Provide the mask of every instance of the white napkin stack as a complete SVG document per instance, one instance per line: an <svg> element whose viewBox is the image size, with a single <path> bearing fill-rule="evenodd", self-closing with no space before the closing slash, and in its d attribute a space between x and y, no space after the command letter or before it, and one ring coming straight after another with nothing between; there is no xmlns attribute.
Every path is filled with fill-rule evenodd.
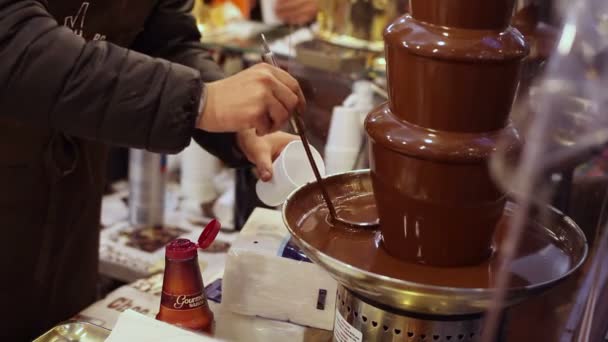
<svg viewBox="0 0 608 342"><path fill-rule="evenodd" d="M158 341L187 342L211 342L220 340L190 332L141 314L131 310L127 310L119 316L118 321L111 334L106 340L106 342L122 342L145 341L151 342Z"/></svg>
<svg viewBox="0 0 608 342"><path fill-rule="evenodd" d="M280 213L276 211L258 208L252 214L228 254L222 287L222 306L227 310L241 314L285 321L326 330L332 330L335 312L336 282L329 274L313 263L282 257L283 249L290 236L282 221Z"/></svg>
<svg viewBox="0 0 608 342"><path fill-rule="evenodd" d="M329 331L301 326L287 322L237 314L224 309L220 304L219 306L211 307L214 312L216 321L215 335L227 341L244 342L328 342L332 340L333 333Z"/></svg>

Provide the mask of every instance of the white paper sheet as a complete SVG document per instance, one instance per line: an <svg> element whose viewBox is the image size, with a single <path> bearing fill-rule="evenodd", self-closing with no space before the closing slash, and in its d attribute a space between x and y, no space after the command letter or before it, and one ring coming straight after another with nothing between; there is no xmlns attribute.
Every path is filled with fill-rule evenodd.
<svg viewBox="0 0 608 342"><path fill-rule="evenodd" d="M145 341L150 342L161 341L184 342L205 342L222 341L217 339L212 338L190 332L141 314L131 310L127 310L119 316L118 321L111 334L105 342L126 342Z"/></svg>

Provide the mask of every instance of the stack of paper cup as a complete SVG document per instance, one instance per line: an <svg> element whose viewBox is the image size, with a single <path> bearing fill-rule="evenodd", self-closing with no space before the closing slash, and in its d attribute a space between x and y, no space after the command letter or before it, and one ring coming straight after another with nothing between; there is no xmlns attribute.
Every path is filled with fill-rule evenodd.
<svg viewBox="0 0 608 342"><path fill-rule="evenodd" d="M277 159L273 162L273 178L268 182L258 181L256 185L256 192L260 200L267 205L275 207L283 203L289 194L300 186L315 179L315 177L306 155L303 143L298 140L290 143L285 147ZM323 159L317 150L310 146L312 154L321 175L325 176L325 167Z"/></svg>
<svg viewBox="0 0 608 342"><path fill-rule="evenodd" d="M347 97L343 103L344 107L352 108L357 110L360 117L361 123L361 127L363 127L363 124L367 115L374 107L374 92L373 87L371 82L366 80L360 80L355 82L354 81L352 94Z"/></svg>
<svg viewBox="0 0 608 342"><path fill-rule="evenodd" d="M215 202L213 206L213 211L215 218L219 220L222 224L222 228L227 228L234 227L234 216L235 194L235 188L233 187L227 191L222 194Z"/></svg>
<svg viewBox="0 0 608 342"><path fill-rule="evenodd" d="M261 5L263 22L266 24L271 25L278 25L282 24L282 22L276 15L275 8L276 4L276 0L261 0Z"/></svg>
<svg viewBox="0 0 608 342"><path fill-rule="evenodd" d="M214 185L213 179L221 171L221 163L217 158L207 152L195 142L192 142L183 152L181 158L181 191L187 201L191 201L197 204L197 208L201 203L208 203L216 199L218 194Z"/></svg>
<svg viewBox="0 0 608 342"><path fill-rule="evenodd" d="M344 172L352 170L355 166L363 139L363 133L360 118L360 111L358 108L334 107L325 152L326 170L328 174Z"/></svg>

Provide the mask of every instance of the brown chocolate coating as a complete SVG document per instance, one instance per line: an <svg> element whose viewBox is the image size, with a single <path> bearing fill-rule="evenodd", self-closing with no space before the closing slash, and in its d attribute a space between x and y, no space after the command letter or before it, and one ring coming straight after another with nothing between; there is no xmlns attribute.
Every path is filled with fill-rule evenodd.
<svg viewBox="0 0 608 342"><path fill-rule="evenodd" d="M410 15L405 15L386 29L385 38L389 97L390 107L394 115L408 122L431 129L464 132L481 132L497 130L505 126L510 112L518 81L520 60L526 55L527 51L523 36L517 31L511 28L501 32L446 29L431 26L415 20Z"/></svg>
<svg viewBox="0 0 608 342"><path fill-rule="evenodd" d="M494 286L499 267L500 243L507 232L510 216L506 214L501 216L493 242L496 247L490 258L476 265L461 267L434 267L404 261L390 255L382 245L382 233L377 230L354 230L338 225L329 225L328 220L328 213L322 202L311 193L315 190L309 189L307 193L298 194L298 204L292 204L287 219L296 236L327 255L363 270L397 279L430 285L463 288L489 288ZM540 283L554 279L563 273L573 262L560 245L560 240L543 231L542 227L529 224L512 267L510 287L519 287L534 283ZM374 196L368 194L337 199L336 203L340 215L357 220L368 220L375 216ZM307 199L315 201L317 206L304 203ZM552 260L553 267L547 267L546 259ZM329 192L335 192L334 188L335 184L329 184ZM313 206L313 211L306 211Z"/></svg>
<svg viewBox="0 0 608 342"><path fill-rule="evenodd" d="M433 131L400 121L389 112L388 105L383 105L370 114L367 120L367 130L371 139L370 160L374 190L377 195L378 212L383 226L383 240L390 253L406 260L436 265L465 265L478 263L489 255L489 248L495 225L502 214L505 199L503 194L498 190L490 176L486 162L499 140L511 142L511 149L518 146L517 134L512 127L504 130L478 134Z"/></svg>
<svg viewBox="0 0 608 342"><path fill-rule="evenodd" d="M505 138L509 149L518 148L518 135L507 122L517 88L521 61L529 53L523 37L516 29L508 27L513 8L513 0L477 0L457 1L435 0L411 0L411 11L390 25L385 32L389 102L371 112L366 120L366 129L371 141L370 158L372 181L380 218L383 244L389 254L406 261L438 266L462 266L480 264L490 256L492 236L503 213L505 198L491 178L487 163L500 138Z"/></svg>

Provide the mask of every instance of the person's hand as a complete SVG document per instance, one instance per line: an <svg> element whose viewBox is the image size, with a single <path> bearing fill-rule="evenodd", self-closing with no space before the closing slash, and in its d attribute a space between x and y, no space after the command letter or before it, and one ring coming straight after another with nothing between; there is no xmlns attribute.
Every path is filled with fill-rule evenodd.
<svg viewBox="0 0 608 342"><path fill-rule="evenodd" d="M197 128L211 132L235 132L253 128L258 135L264 135L280 129L293 111L298 107L302 112L306 103L298 82L285 71L265 63L261 63L225 79L207 84L207 94L202 115L197 124Z"/></svg>
<svg viewBox="0 0 608 342"><path fill-rule="evenodd" d="M298 136L282 132L277 132L263 136L258 136L252 129L243 131L237 133L237 141L240 148L250 162L255 165L258 177L264 182L269 181L272 177L272 163L279 155L285 146L291 142L300 138Z"/></svg>
<svg viewBox="0 0 608 342"><path fill-rule="evenodd" d="M275 10L276 16L285 22L285 23L298 25L308 23L314 19L318 10L318 0L277 0Z"/></svg>

